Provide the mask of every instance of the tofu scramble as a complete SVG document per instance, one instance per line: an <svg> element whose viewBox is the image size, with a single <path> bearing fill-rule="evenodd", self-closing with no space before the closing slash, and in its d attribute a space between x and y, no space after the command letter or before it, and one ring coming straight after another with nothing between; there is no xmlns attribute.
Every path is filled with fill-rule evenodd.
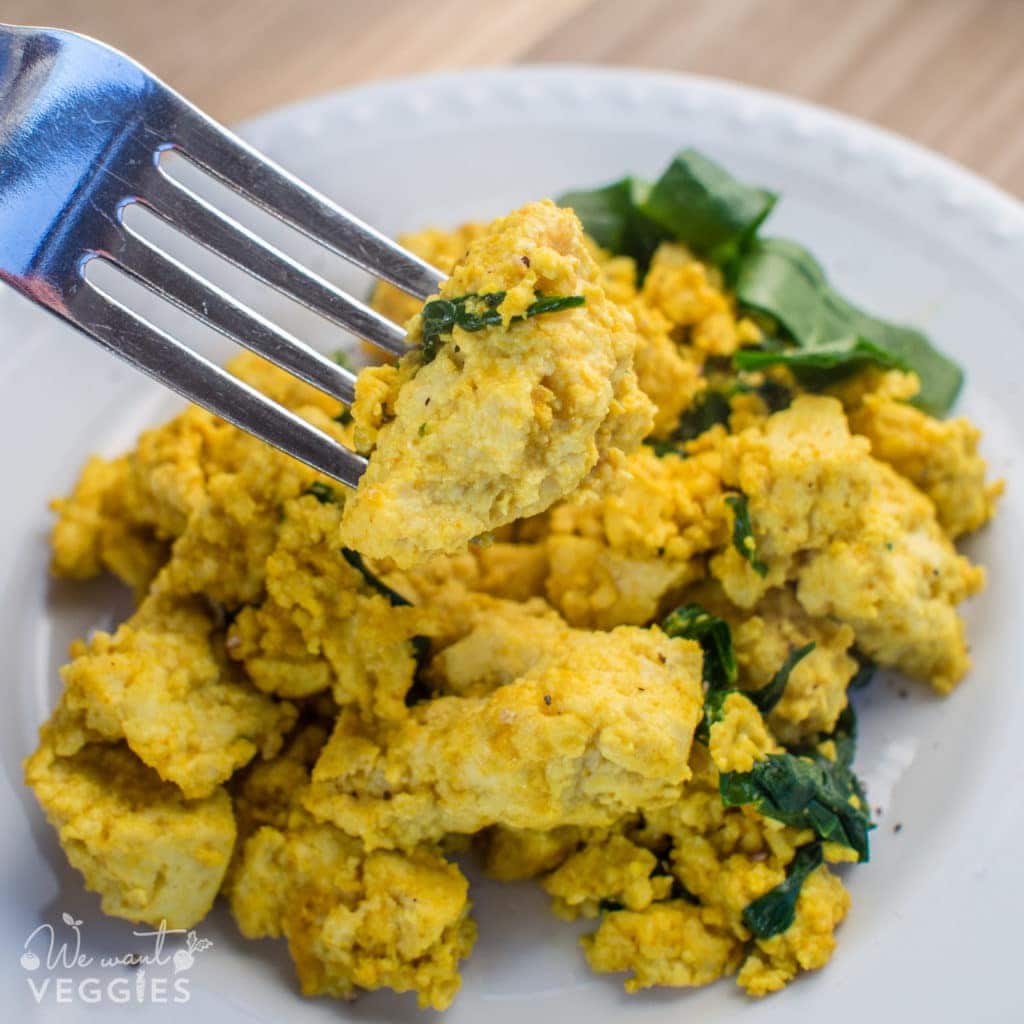
<svg viewBox="0 0 1024 1024"><path fill-rule="evenodd" d="M80 581L109 571L134 590L137 610L117 630L74 643L61 697L24 772L70 861L112 916L188 929L223 897L244 937L286 939L303 994L345 998L376 988L415 992L422 1007L448 1007L477 934L461 860L472 855L498 881L537 879L560 918L592 920L582 952L593 971L626 975L626 989L702 986L729 976L751 996L763 996L829 961L850 902L840 866L868 859L869 805L851 766L856 729L848 694L885 665L948 694L970 665L958 604L983 586L985 576L953 544L991 518L1001 485L987 481L976 427L911 403L942 382L927 361L918 372L850 347L841 373L812 373L771 346L772 318L739 297L723 262L669 237L611 241L587 220L593 193L576 204L595 241L569 211L540 202L496 222L406 235L401 243L450 275L440 298L505 294L469 312L498 314L482 329L450 326L428 359L425 306L382 284L373 304L408 328L413 350L397 365L363 370L352 410L246 353L230 370L338 440L371 453L365 481L354 495L195 406L142 436L131 453L87 462L71 495L54 502L53 572ZM584 303L527 316L539 296L583 296Z"/></svg>

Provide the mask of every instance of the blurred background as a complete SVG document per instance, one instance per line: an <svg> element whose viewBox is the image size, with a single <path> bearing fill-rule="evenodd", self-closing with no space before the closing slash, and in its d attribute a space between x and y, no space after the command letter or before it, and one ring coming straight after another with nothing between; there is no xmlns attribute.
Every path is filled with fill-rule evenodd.
<svg viewBox="0 0 1024 1024"><path fill-rule="evenodd" d="M127 51L215 117L229 123L274 106L362 81L460 67L532 62L571 61L681 70L736 80L812 100L887 127L952 157L1017 195L1024 198L1024 0L288 0L158 0L2 0L0 19L16 23L58 26L82 31Z"/></svg>

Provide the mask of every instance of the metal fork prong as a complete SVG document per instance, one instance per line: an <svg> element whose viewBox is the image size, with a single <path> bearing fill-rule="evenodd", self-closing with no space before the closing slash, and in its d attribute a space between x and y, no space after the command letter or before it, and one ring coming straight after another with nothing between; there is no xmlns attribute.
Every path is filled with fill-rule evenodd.
<svg viewBox="0 0 1024 1024"><path fill-rule="evenodd" d="M176 141L186 156L233 189L277 217L373 275L383 278L413 296L423 299L437 291L444 275L353 215L339 207L187 103L187 115L179 117Z"/></svg>
<svg viewBox="0 0 1024 1024"><path fill-rule="evenodd" d="M125 226L119 245L104 256L146 287L225 335L347 405L354 400L355 374L282 330L249 308L240 303Z"/></svg>
<svg viewBox="0 0 1024 1024"><path fill-rule="evenodd" d="M347 486L354 487L366 466L366 460L335 441L331 437L163 332L90 283L84 281L74 298L73 307L60 313L106 348L185 398Z"/></svg>
<svg viewBox="0 0 1024 1024"><path fill-rule="evenodd" d="M391 354L400 355L407 351L403 329L374 310L350 296L271 245L163 172L154 173L138 201L188 236L253 276Z"/></svg>

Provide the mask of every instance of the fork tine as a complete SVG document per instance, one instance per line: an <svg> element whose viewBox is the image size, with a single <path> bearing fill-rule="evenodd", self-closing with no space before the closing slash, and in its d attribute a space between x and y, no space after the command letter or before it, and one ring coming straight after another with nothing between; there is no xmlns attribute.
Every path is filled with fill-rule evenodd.
<svg viewBox="0 0 1024 1024"><path fill-rule="evenodd" d="M301 265L202 199L186 187L159 171L147 181L145 194L137 197L138 201L193 239L260 280L390 353L400 355L406 352L405 333L402 328Z"/></svg>
<svg viewBox="0 0 1024 1024"><path fill-rule="evenodd" d="M326 434L158 329L88 282L83 281L73 299L73 305L58 312L106 348L189 400L347 486L355 487L366 466L366 460L338 443Z"/></svg>
<svg viewBox="0 0 1024 1024"><path fill-rule="evenodd" d="M264 209L373 275L383 278L413 296L423 299L437 291L444 275L305 184L186 102L177 124L178 146L187 157L226 184Z"/></svg>
<svg viewBox="0 0 1024 1024"><path fill-rule="evenodd" d="M354 398L355 374L324 356L243 305L126 227L120 245L105 257L145 286L232 339L350 406Z"/></svg>

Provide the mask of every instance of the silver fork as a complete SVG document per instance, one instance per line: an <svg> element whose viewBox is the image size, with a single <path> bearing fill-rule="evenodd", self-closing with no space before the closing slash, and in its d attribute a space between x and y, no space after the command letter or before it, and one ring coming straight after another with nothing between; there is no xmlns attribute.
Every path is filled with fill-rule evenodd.
<svg viewBox="0 0 1024 1024"><path fill-rule="evenodd" d="M443 275L271 162L118 51L75 33L0 25L0 279L176 392L348 486L355 486L367 461L153 325L85 277L85 267L93 258L107 261L171 303L345 404L353 401L355 374L288 334L152 244L124 223L125 208L138 202L178 230L269 285L389 353L405 350L402 329L278 250L167 174L159 163L165 151L174 151L252 202L359 267L421 299L436 291Z"/></svg>

